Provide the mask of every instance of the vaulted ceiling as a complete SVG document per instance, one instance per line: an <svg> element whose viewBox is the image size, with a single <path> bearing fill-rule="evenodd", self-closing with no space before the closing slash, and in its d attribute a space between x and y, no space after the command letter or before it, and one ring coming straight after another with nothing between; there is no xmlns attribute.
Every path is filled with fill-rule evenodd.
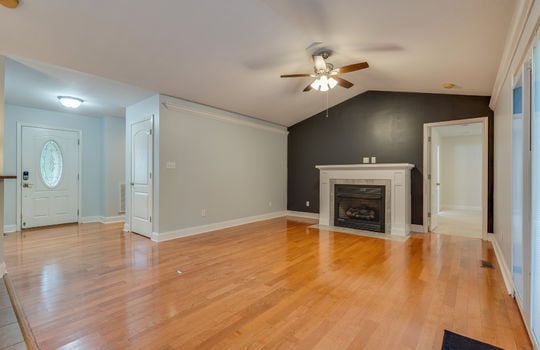
<svg viewBox="0 0 540 350"><path fill-rule="evenodd" d="M337 87L328 94L329 104L334 105L368 90L402 91L486 95L491 94L506 37L516 2L512 0L293 0L172 1L117 0L113 1L25 0L14 11L0 6L0 54L16 59L30 60L63 67L134 86L137 93L153 91L182 98L289 126L325 109L326 97L324 93L313 91L303 94L302 89L309 83L310 79L279 79L280 74L312 71L311 52L322 47L330 48L334 53L329 61L338 66L367 60L371 68L342 76L355 84L350 90ZM441 85L446 82L456 83L456 88L446 91Z"/></svg>

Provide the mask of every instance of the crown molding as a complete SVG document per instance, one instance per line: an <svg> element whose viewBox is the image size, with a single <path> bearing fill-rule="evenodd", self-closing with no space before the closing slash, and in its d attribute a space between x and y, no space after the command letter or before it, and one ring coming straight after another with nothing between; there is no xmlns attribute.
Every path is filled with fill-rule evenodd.
<svg viewBox="0 0 540 350"><path fill-rule="evenodd" d="M256 121L252 121L245 119L241 119L238 117L226 115L229 112L217 113L212 111L200 109L196 107L192 107L166 100L162 103L164 107L170 110L179 111L185 111L195 113L210 119L216 120L233 124L245 126L253 128L286 135L289 133L285 127L267 125L260 123ZM214 108L211 109L218 111ZM244 117L247 118L252 118L250 117Z"/></svg>
<svg viewBox="0 0 540 350"><path fill-rule="evenodd" d="M529 48L534 38L538 20L540 13L538 3L533 0L522 0L519 3L513 15L509 32L507 36L504 49L492 92L491 99L489 105L492 110L494 110L505 81L510 74L514 74L515 67L522 63L525 59L527 49Z"/></svg>

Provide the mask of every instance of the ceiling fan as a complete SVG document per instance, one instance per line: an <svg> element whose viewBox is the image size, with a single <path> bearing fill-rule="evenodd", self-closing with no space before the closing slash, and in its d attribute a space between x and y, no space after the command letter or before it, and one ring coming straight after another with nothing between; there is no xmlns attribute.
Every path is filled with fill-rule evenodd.
<svg viewBox="0 0 540 350"><path fill-rule="evenodd" d="M16 8L19 4L19 0L0 0L0 4L6 6L4 7L12 8Z"/></svg>
<svg viewBox="0 0 540 350"><path fill-rule="evenodd" d="M287 74L279 76L283 78L310 77L317 78L313 82L306 86L303 91L306 92L311 90L326 91L333 88L338 85L348 89L354 85L353 83L338 76L338 75L364 69L369 67L367 62L356 63L338 68L334 68L333 64L325 61L331 55L330 51L323 51L319 54L313 55L314 69L314 73L310 74Z"/></svg>

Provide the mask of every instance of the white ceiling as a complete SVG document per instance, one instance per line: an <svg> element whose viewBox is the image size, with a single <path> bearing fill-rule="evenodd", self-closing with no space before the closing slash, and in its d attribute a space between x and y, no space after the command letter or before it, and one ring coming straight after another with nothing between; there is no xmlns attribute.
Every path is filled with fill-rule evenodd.
<svg viewBox="0 0 540 350"><path fill-rule="evenodd" d="M337 67L366 60L371 68L342 76L355 84L352 89L334 88L329 95L330 106L368 90L400 91L490 95L493 86L507 31L517 0L332 0L232 0L226 1L174 0L150 1L136 0L90 1L50 0L46 1L23 0L19 9L11 10L0 6L0 54L60 66L138 87L145 92L156 91L289 126L325 109L326 99L323 93L314 91L307 93L300 92L309 83L309 79L280 79L279 74L311 72L311 50L325 46L336 52L329 60ZM82 84L87 77L77 78L74 74L67 84ZM457 88L447 91L440 86L445 82L455 83ZM9 92L12 100L19 94ZM323 42L307 49L314 42Z"/></svg>

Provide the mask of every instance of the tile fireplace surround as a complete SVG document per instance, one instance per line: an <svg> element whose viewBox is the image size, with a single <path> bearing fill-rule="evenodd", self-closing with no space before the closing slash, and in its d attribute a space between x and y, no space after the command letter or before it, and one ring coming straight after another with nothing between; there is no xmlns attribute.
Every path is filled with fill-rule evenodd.
<svg viewBox="0 0 540 350"><path fill-rule="evenodd" d="M393 235L405 237L411 232L411 181L410 172L414 165L405 163L392 163L384 164L360 164L338 165L317 165L316 168L320 170L320 204L319 225L328 226L334 226L334 184L355 184L384 185L386 188L386 205L385 233Z"/></svg>

